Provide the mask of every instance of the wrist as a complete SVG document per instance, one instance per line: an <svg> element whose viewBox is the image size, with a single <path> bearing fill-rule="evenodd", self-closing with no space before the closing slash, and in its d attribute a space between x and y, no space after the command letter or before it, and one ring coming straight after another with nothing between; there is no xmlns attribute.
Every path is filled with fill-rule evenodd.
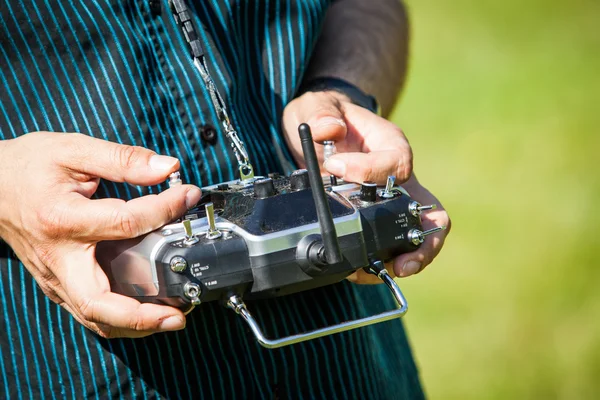
<svg viewBox="0 0 600 400"><path fill-rule="evenodd" d="M346 94L339 91L328 89L320 91L310 91L306 93L316 93L323 94L333 99L341 104L346 103L353 103L352 99Z"/></svg>
<svg viewBox="0 0 600 400"><path fill-rule="evenodd" d="M360 88L345 80L334 77L317 77L304 82L299 89L298 96L310 92L320 92L330 94L341 101L349 102L367 109L379 115L380 115L380 107L375 97L362 91Z"/></svg>

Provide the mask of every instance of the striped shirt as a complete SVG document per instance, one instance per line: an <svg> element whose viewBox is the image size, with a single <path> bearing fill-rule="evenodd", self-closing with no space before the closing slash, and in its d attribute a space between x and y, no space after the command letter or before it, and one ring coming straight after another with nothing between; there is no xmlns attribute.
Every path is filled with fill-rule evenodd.
<svg viewBox="0 0 600 400"><path fill-rule="evenodd" d="M203 304L188 315L187 328L178 332L157 334L141 339L102 339L76 322L66 311L48 299L5 243L0 246L0 398L268 398L423 398L418 376L401 322L393 321L275 350L260 348L236 314L215 303ZM0 5L0 139L9 139L34 131L80 132L115 142L142 146L181 160L183 181L203 186L234 179L237 165L221 132L215 141L203 140L203 132L219 126L207 92L191 60L186 42L168 9L167 0L3 1ZM329 2L325 0L288 1L278 0L188 1L216 83L225 98L234 124L245 142L257 173L286 172L294 164L279 132L283 108L295 95L315 43ZM344 282L317 290L249 304L268 335L278 337L390 309L395 305L381 286L360 286ZM165 189L164 185L141 187L102 181L96 196L129 199Z"/></svg>

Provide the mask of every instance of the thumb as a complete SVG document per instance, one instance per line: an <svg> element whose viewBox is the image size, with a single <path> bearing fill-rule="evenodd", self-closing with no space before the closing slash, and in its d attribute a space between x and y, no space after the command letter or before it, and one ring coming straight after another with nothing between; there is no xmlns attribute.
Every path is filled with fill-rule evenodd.
<svg viewBox="0 0 600 400"><path fill-rule="evenodd" d="M298 123L307 122L311 128L313 139L315 142L332 141L341 141L346 137L347 131L347 126L345 121L342 103L333 95L323 92L319 93L308 93L304 95Z"/></svg>
<svg viewBox="0 0 600 400"><path fill-rule="evenodd" d="M184 328L186 319L181 311L172 307L145 303L141 304L138 300L111 292L109 281L105 273L95 260L93 254L93 249L83 252L73 251L63 259L61 268L57 270L57 277L67 296L64 300L68 305L67 309L81 322L89 328L106 337L133 336L145 336L154 332L179 330Z"/></svg>
<svg viewBox="0 0 600 400"><path fill-rule="evenodd" d="M172 173L179 169L179 162L176 158L159 155L152 151L142 147L119 144L91 137L81 134L66 134L60 139L64 141L58 150L58 162L67 169L116 182L126 182L137 185L154 185L162 182Z"/></svg>

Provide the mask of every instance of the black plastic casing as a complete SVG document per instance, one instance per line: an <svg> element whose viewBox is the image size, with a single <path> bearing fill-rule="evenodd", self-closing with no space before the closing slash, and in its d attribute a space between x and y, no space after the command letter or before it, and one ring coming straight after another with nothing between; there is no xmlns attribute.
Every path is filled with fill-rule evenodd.
<svg viewBox="0 0 600 400"><path fill-rule="evenodd" d="M384 203L376 204L370 207L360 209L361 219L367 252L369 259L376 259L386 262L401 254L411 252L419 248L408 240L408 232L412 229L421 229L421 222L419 216L415 216L410 213L408 208L413 199L405 195L402 195Z"/></svg>
<svg viewBox="0 0 600 400"><path fill-rule="evenodd" d="M323 242L318 232L300 236L296 246L251 256L246 239L232 230L221 229L223 236L213 240L206 237L205 231L196 233L197 243L187 246L182 238L175 241L167 239L155 249L156 254L144 254L151 251L140 245L144 238L133 239L130 244L119 243L120 249L109 246L110 252L102 242L98 249L103 253L98 259L110 278L110 265L116 256L125 252L135 255L142 251L145 259L154 258L159 291L156 296L131 296L143 302L165 304L185 309L190 308L191 300L183 293L186 282L200 285L199 301L204 302L224 300L236 293L246 299L274 297L312 289L341 281L358 269L368 266L371 260L388 261L400 254L413 251L419 247L407 240L410 229L421 229L420 218L409 213L410 197L397 191L392 198L386 199L377 194L374 202L361 200L359 185L353 190L337 193L328 192L326 196L336 226L354 217L358 231L337 235L342 257L342 262L328 265L318 265L310 259L311 246L318 246ZM220 221L228 221L254 237L276 234L286 236L318 222L311 189L293 190L287 177L273 179L275 191L264 198L257 197L252 186L220 185L203 189L203 198L199 207L190 211L185 218L196 219L205 217L203 203L212 202ZM175 272L170 268L173 257L184 257L188 266L181 272ZM111 286L119 293L120 282L111 282Z"/></svg>
<svg viewBox="0 0 600 400"><path fill-rule="evenodd" d="M253 281L253 277L248 252L245 241L233 233L229 237L216 240L211 240L199 235L200 241L192 246L188 247L183 246L181 240L163 247L162 251L158 255L157 269L162 272L162 281L159 274L159 281L165 282L161 285L160 298L163 293L174 303L170 305L189 304L190 300L185 296L183 291L184 285L188 282L198 283L202 287L201 298L202 302L220 300L224 293L243 293ZM177 256L185 258L188 263L186 270L182 273L173 272L170 268L170 261Z"/></svg>

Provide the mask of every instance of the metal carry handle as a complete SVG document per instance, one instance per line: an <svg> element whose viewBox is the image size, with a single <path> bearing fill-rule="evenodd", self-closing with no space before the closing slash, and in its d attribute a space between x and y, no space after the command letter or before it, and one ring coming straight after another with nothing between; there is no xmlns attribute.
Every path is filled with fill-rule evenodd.
<svg viewBox="0 0 600 400"><path fill-rule="evenodd" d="M307 332L276 339L269 339L265 337L256 320L252 315L239 295L233 295L229 299L226 305L242 317L251 329L257 340L263 347L272 349L303 342L313 339L370 325L390 320L399 318L406 314L408 306L405 298L400 289L392 277L390 277L383 265L379 260L364 269L368 272L376 275L383 281L393 294L398 306L395 310L388 311L375 315L355 320L348 321L327 327Z"/></svg>

